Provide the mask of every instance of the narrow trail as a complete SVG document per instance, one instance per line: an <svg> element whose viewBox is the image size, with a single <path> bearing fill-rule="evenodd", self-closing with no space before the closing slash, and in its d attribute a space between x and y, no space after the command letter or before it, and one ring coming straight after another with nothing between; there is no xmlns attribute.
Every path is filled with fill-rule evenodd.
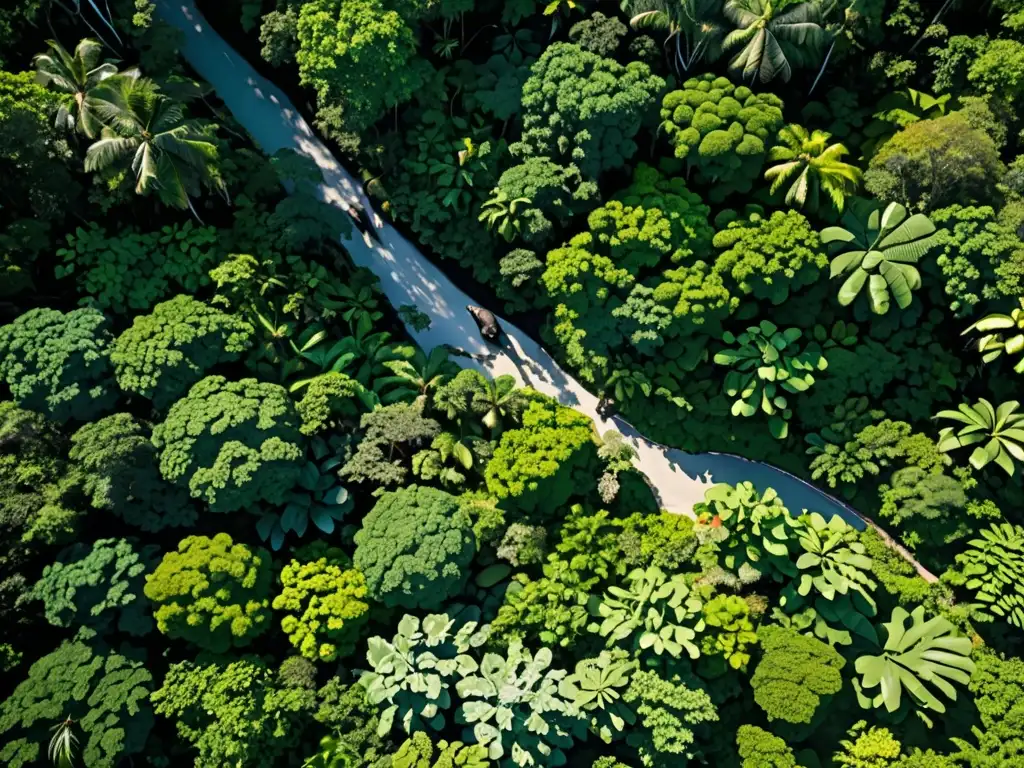
<svg viewBox="0 0 1024 768"><path fill-rule="evenodd" d="M215 89L219 97L267 155L286 147L311 158L322 171L324 181L319 190L322 199L354 215L359 211L372 212L373 233L357 231L341 241L355 263L370 269L380 278L382 290L394 306L413 304L432 319L426 331L407 330L426 351L441 344L464 350L473 358L454 357L458 364L477 368L491 376L507 374L592 418L599 432L615 429L622 433L637 451L636 466L645 474L665 510L692 516L693 505L702 500L710 483L752 481L758 488L773 487L792 510L810 509L829 517L836 513L860 530L869 524L909 560L928 582L937 579L874 523L806 481L773 466L723 453L688 454L650 441L621 419L606 420L597 414L597 398L565 372L539 344L508 321L498 318L508 339L505 350L485 345L465 307L473 302L409 242L376 213L361 187L323 144L283 92L261 76L213 30L191 0L156 0L157 12L165 21L184 31L185 41L181 53L195 71Z"/></svg>

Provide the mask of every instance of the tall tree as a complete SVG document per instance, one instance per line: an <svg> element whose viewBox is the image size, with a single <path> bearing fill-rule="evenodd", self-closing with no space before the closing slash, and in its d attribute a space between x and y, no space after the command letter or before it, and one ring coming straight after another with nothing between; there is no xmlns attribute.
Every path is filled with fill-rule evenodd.
<svg viewBox="0 0 1024 768"><path fill-rule="evenodd" d="M792 64L803 65L812 60L828 37L820 24L821 18L820 9L816 2L787 3L783 0L726 0L723 13L736 27L723 41L724 51L740 48L729 63L729 73L751 83L759 76L763 84L779 77L787 83L792 75Z"/></svg>
<svg viewBox="0 0 1024 768"><path fill-rule="evenodd" d="M827 194L833 206L841 213L844 209L846 197L853 194L862 175L858 168L841 160L848 151L844 144L838 143L829 144L830 133L818 129L810 133L800 125L790 124L779 131L778 137L779 143L770 150L769 160L778 162L765 172L765 178L773 183L770 192L774 193L786 183L792 182L785 196L785 204L801 208L806 204L811 210L818 210L820 203L820 194L822 190Z"/></svg>
<svg viewBox="0 0 1024 768"><path fill-rule="evenodd" d="M63 105L59 108L56 119L57 125L68 130L74 129L90 138L95 137L102 125L96 114L94 93L97 86L103 81L117 73L117 67L112 63L100 61L103 47L99 41L87 37L78 43L72 55L58 41L47 40L49 52L36 55L33 60L39 77L49 86L62 93L73 96L72 108Z"/></svg>
<svg viewBox="0 0 1024 768"><path fill-rule="evenodd" d="M196 122L186 119L183 106L160 94L154 81L127 73L106 80L95 89L97 115L105 124L99 138L87 150L85 165L86 171L99 171L128 164L136 179L136 192L143 195L153 193L165 204L181 209L188 208L198 218L191 199L199 195L203 185L222 187L217 171L218 151L208 134Z"/></svg>

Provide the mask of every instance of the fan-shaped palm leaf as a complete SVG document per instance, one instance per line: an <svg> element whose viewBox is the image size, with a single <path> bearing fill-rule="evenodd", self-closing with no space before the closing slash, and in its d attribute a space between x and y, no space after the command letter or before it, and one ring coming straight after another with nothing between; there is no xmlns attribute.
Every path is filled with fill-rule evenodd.
<svg viewBox="0 0 1024 768"><path fill-rule="evenodd" d="M86 171L99 171L122 164L131 156L130 167L136 179L136 192L140 194L155 193L162 202L173 207L192 209L191 198L201 193L202 184L221 186L216 174L217 147L199 125L186 119L182 106L163 96L152 80L126 75L118 75L107 79L94 89L95 113L104 124L100 139L90 146L86 153L85 166Z"/></svg>
<svg viewBox="0 0 1024 768"><path fill-rule="evenodd" d="M812 209L818 209L820 192L824 190L829 197L833 206L842 213L846 198L854 193L862 173L854 166L842 161L842 157L849 151L842 143L828 144L831 134L824 131L816 130L809 134L803 126L792 124L780 129L778 136L779 143L770 150L769 159L773 161L783 161L765 171L765 178L773 183L770 192L775 193L783 184L790 183L785 199L787 205L802 207L806 204Z"/></svg>
<svg viewBox="0 0 1024 768"><path fill-rule="evenodd" d="M67 129L75 129L90 138L95 136L101 125L94 112L91 92L105 79L117 73L117 68L112 62L101 63L102 43L90 38L80 40L72 55L55 40L47 40L49 52L36 55L33 61L40 79L47 85L58 91L73 96L71 108L61 106L55 120L58 126Z"/></svg>
<svg viewBox="0 0 1024 768"><path fill-rule="evenodd" d="M890 308L890 298L894 298L899 308L906 308L912 301L912 292L921 286L920 273L914 265L934 246L935 227L925 214L916 214L908 218L906 208L896 203L891 203L882 212L870 201L855 200L842 219L843 226L828 227L820 233L823 243L851 244L858 249L839 253L831 262L831 277L848 275L840 290L839 301L844 306L853 302L867 282L871 311L882 315Z"/></svg>
<svg viewBox="0 0 1024 768"><path fill-rule="evenodd" d="M976 405L961 404L957 410L942 410L934 417L949 419L965 425L957 429L948 426L940 431L938 445L939 449L945 452L973 445L977 446L968 460L976 469L980 469L993 461L1011 476L1015 473L1014 460L1024 461L1024 413L1018 413L1020 403L1014 400L1002 403L995 409L987 399L981 398Z"/></svg>
<svg viewBox="0 0 1024 768"><path fill-rule="evenodd" d="M890 621L884 623L886 639L880 655L862 656L855 663L856 672L862 676L856 688L863 706L884 707L889 713L900 709L904 689L918 706L942 713L946 711L945 705L932 689L955 701L958 693L953 683L967 684L976 667L969 657L973 646L969 638L953 636L955 628L945 617L937 616L925 622L923 606L918 606L911 614L901 607L894 608ZM869 699L862 692L878 687L878 693ZM909 629L905 624L908 618L912 620Z"/></svg>
<svg viewBox="0 0 1024 768"><path fill-rule="evenodd" d="M827 36L821 24L820 7L814 2L803 2L787 6L780 0L726 0L723 13L736 28L725 37L722 46L724 50L740 49L729 63L729 72L747 82L752 82L759 77L763 84L777 77L786 82L791 78L793 65L803 65L813 60L823 46Z"/></svg>

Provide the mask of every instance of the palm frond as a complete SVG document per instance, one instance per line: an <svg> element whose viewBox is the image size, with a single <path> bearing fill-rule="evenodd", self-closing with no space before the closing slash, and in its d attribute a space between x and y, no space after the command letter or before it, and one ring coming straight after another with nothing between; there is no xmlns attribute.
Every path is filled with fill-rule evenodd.
<svg viewBox="0 0 1024 768"><path fill-rule="evenodd" d="M114 164L125 157L134 153L139 144L134 140L117 136L105 136L92 144L87 150L84 165L86 172L102 170Z"/></svg>

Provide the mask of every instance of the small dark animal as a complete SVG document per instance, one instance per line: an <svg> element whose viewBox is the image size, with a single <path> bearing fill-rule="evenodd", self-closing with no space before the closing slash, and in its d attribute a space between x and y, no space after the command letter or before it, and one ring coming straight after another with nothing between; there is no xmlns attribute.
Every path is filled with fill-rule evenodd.
<svg viewBox="0 0 1024 768"><path fill-rule="evenodd" d="M605 419L609 419L617 413L614 400L603 395L599 400L596 409L598 415Z"/></svg>
<svg viewBox="0 0 1024 768"><path fill-rule="evenodd" d="M498 342L501 329L494 314L489 310L473 305L467 305L466 309L473 317L479 329L481 334L487 341Z"/></svg>

